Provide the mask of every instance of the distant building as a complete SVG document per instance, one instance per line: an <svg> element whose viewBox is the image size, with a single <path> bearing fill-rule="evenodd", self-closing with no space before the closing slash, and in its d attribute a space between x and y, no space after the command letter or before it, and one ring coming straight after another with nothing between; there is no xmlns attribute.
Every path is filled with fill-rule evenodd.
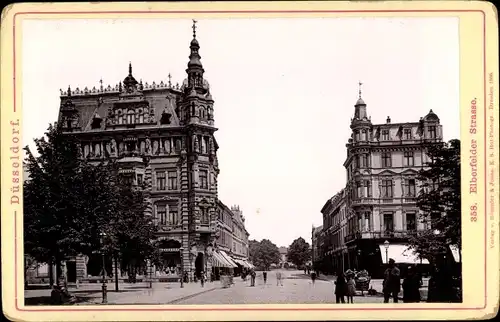
<svg viewBox="0 0 500 322"><path fill-rule="evenodd" d="M421 262L409 252L405 252L408 236L422 230L432 228L418 221L419 210L416 204L416 198L420 188L417 179L417 172L423 168L428 159L425 146L430 143L442 142L443 136L439 118L432 110L417 122L392 123L389 116L384 124L373 124L368 116L366 104L360 96L354 107L354 116L351 123L352 134L346 145L347 157L344 163L346 170L347 182L345 188L325 203L322 210L325 233L325 253L327 265L332 272L349 268L365 268L369 270L387 262L387 258L393 258L398 262ZM385 241L390 242L387 251L383 245Z"/></svg>
<svg viewBox="0 0 500 322"><path fill-rule="evenodd" d="M311 242L312 257L311 261L313 265L322 261L323 257L323 244L324 244L322 231L323 233L323 226L318 226L320 227L313 227L312 230L312 244Z"/></svg>
<svg viewBox="0 0 500 322"><path fill-rule="evenodd" d="M284 268L286 263L288 263L287 258L288 249L289 248L281 246L283 247L279 247L280 259L279 267Z"/></svg>

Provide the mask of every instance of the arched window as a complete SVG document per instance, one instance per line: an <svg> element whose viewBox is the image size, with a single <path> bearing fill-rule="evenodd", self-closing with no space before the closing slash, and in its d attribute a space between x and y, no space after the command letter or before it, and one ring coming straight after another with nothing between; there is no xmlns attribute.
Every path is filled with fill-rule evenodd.
<svg viewBox="0 0 500 322"><path fill-rule="evenodd" d="M205 119L205 110L202 106L202 108L200 108L200 117L201 119Z"/></svg>
<svg viewBox="0 0 500 322"><path fill-rule="evenodd" d="M191 106L191 116L193 117L195 116L195 112L196 112L194 103L192 103Z"/></svg>

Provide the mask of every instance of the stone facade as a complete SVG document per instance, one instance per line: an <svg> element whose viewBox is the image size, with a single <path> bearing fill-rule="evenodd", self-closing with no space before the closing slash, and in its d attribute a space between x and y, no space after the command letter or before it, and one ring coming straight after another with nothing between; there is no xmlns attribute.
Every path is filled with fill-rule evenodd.
<svg viewBox="0 0 500 322"><path fill-rule="evenodd" d="M386 260L381 247L384 242L388 241L391 247L398 247L405 244L409 235L430 228L419 221L419 210L416 204L416 197L420 190L417 178L418 171L423 168L428 160L424 145L435 142L442 142L442 128L438 117L432 110L417 122L392 123L389 116L384 124L373 124L367 114L367 107L360 94L351 123L352 134L346 145L347 157L343 165L346 169L347 181L345 188L327 201L322 210L325 234L324 254L330 271L345 270L349 268L365 268L370 269L381 266Z"/></svg>
<svg viewBox="0 0 500 322"><path fill-rule="evenodd" d="M104 86L89 88L61 91L61 104L58 122L62 124L66 132L75 135L81 143L81 153L84 158L95 163L112 159L120 163L120 175L133 184L147 184L146 194L149 206L145 215L151 215L159 226L159 237L163 242L162 250L165 254L165 266L154 271L165 270L178 272L181 265L191 278L196 271L211 270L210 249L216 240L217 216L217 178L219 171L217 156L218 145L214 135L214 101L211 95L209 83L203 78L204 70L200 60L198 41L194 32L190 47L190 53L186 78L181 85L171 83L170 74L168 82L148 83L137 81L130 64L126 78L113 87ZM78 278L86 277L85 260L77 259Z"/></svg>
<svg viewBox="0 0 500 322"><path fill-rule="evenodd" d="M222 250L236 260L242 260L247 261L249 256L248 241L249 234L244 225L245 221L239 206L233 206L230 208L225 205L222 201L218 200L217 203L217 216L218 220L217 227L217 239L215 244L218 249Z"/></svg>

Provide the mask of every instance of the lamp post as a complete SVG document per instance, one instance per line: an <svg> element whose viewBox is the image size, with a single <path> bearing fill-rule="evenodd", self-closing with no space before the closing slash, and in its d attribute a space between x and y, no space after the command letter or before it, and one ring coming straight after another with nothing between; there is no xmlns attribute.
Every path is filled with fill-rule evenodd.
<svg viewBox="0 0 500 322"><path fill-rule="evenodd" d="M361 259L361 250L359 250L357 251L358 255L358 270L361 270L362 266Z"/></svg>
<svg viewBox="0 0 500 322"><path fill-rule="evenodd" d="M182 288L184 287L183 282L184 276L183 259L183 247L181 247L179 248L180 254L180 266L181 269L180 276L181 274L180 279L181 284L180 287Z"/></svg>
<svg viewBox="0 0 500 322"><path fill-rule="evenodd" d="M390 244L388 240L387 239L384 243L384 245L386 253L386 262L388 265L388 252L389 244Z"/></svg>
<svg viewBox="0 0 500 322"><path fill-rule="evenodd" d="M103 267L102 272L102 303L105 304L107 303L107 291L106 278L105 261L105 257L104 240L106 236L105 232L101 232L100 235L100 239L102 254L102 263Z"/></svg>

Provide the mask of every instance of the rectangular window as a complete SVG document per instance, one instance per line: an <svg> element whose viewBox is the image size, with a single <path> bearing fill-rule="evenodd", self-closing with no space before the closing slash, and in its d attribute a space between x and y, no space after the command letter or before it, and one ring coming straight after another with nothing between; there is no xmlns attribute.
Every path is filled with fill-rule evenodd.
<svg viewBox="0 0 500 322"><path fill-rule="evenodd" d="M384 231L387 232L393 232L394 230L393 213L385 213L384 216Z"/></svg>
<svg viewBox="0 0 500 322"><path fill-rule="evenodd" d="M384 198L389 198L393 197L393 191L392 186L393 188L392 180L382 180L381 193L381 197Z"/></svg>
<svg viewBox="0 0 500 322"><path fill-rule="evenodd" d="M412 151L407 151L405 152L404 153L404 165L407 166L414 166L414 152Z"/></svg>
<svg viewBox="0 0 500 322"><path fill-rule="evenodd" d="M158 205L157 208L157 216L156 216L159 221L161 225L166 225L167 223L167 217L166 206L164 205Z"/></svg>
<svg viewBox="0 0 500 322"><path fill-rule="evenodd" d="M368 163L368 154L363 154L361 157L361 167L363 168L367 168L369 166Z"/></svg>
<svg viewBox="0 0 500 322"><path fill-rule="evenodd" d="M206 208L202 208L200 209L201 213L201 223L204 224L208 224L209 222L209 216L208 209Z"/></svg>
<svg viewBox="0 0 500 322"><path fill-rule="evenodd" d="M369 180L365 180L366 193L367 197L372 197L371 185L371 181Z"/></svg>
<svg viewBox="0 0 500 322"><path fill-rule="evenodd" d="M137 174L137 185L142 185L143 183L143 174Z"/></svg>
<svg viewBox="0 0 500 322"><path fill-rule="evenodd" d="M416 214L414 213L406 213L406 230L409 231L416 231L417 226L416 225Z"/></svg>
<svg viewBox="0 0 500 322"><path fill-rule="evenodd" d="M411 139L411 129L404 129L404 139L408 140Z"/></svg>
<svg viewBox="0 0 500 322"><path fill-rule="evenodd" d="M436 126L429 126L429 137L431 138L435 138L437 137L436 132Z"/></svg>
<svg viewBox="0 0 500 322"><path fill-rule="evenodd" d="M156 174L156 186L157 190L166 190L166 175L165 171L157 171Z"/></svg>
<svg viewBox="0 0 500 322"><path fill-rule="evenodd" d="M357 187L357 197L360 198L364 197L363 190L363 186L362 182L358 182L356 183Z"/></svg>
<svg viewBox="0 0 500 322"><path fill-rule="evenodd" d="M124 185L129 185L129 186L133 184L134 179L132 174L122 174L121 176L121 180Z"/></svg>
<svg viewBox="0 0 500 322"><path fill-rule="evenodd" d="M392 166L392 162L391 153L389 152L384 152L381 157L382 159L382 167L390 167Z"/></svg>
<svg viewBox="0 0 500 322"><path fill-rule="evenodd" d="M169 208L169 224L173 226L175 226L179 224L178 219L178 213L177 209L175 209L171 208L170 210Z"/></svg>
<svg viewBox="0 0 500 322"><path fill-rule="evenodd" d="M200 188L203 189L208 189L208 172L206 170L202 170L199 172L200 184Z"/></svg>
<svg viewBox="0 0 500 322"><path fill-rule="evenodd" d="M385 141L389 140L389 130L382 130L382 140L386 140Z"/></svg>
<svg viewBox="0 0 500 322"><path fill-rule="evenodd" d="M171 190L177 190L177 181L178 183L177 176L177 172L175 171L169 171L168 174L168 189Z"/></svg>
<svg viewBox="0 0 500 322"><path fill-rule="evenodd" d="M410 197L415 197L416 195L416 183L415 179L411 179L407 180L407 195Z"/></svg>

